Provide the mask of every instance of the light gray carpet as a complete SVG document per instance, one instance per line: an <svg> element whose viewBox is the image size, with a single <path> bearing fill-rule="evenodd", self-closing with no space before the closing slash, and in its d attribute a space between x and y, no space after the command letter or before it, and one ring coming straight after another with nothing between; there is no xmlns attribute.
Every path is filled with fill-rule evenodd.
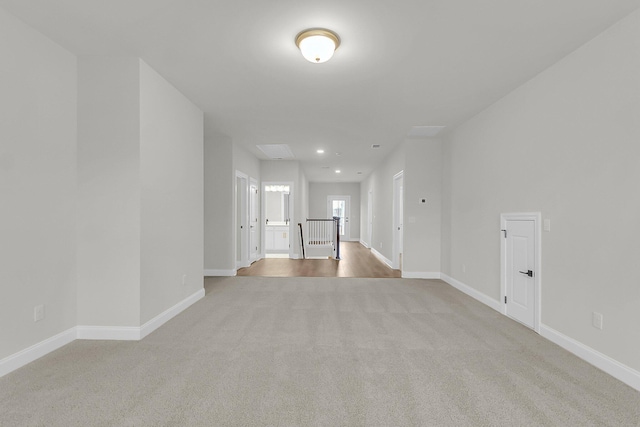
<svg viewBox="0 0 640 427"><path fill-rule="evenodd" d="M439 281L398 279L276 278L238 277L207 279L207 297L140 342L77 341L0 379L0 425L5 426L364 426L592 426L640 426L640 394L535 334Z"/></svg>

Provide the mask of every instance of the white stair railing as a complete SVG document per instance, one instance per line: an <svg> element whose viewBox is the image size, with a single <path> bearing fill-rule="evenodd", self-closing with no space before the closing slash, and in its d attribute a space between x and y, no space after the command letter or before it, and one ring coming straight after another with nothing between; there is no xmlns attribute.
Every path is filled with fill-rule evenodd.
<svg viewBox="0 0 640 427"><path fill-rule="evenodd" d="M335 259L339 259L339 217L335 217L331 219L307 219L307 235L308 237L306 241L307 247L330 247L332 250L332 255Z"/></svg>

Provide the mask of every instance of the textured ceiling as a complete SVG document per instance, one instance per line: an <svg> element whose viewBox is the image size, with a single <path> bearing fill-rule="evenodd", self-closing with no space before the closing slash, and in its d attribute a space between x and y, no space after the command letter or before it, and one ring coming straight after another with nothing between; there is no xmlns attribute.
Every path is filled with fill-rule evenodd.
<svg viewBox="0 0 640 427"><path fill-rule="evenodd" d="M289 144L311 182L360 181L416 126L442 125L450 128L464 121L562 58L638 7L640 0L394 0L327 0L322 2L295 0L0 0L0 5L77 55L138 55L205 111L206 129L227 134L258 157L266 158L256 144ZM294 43L295 34L309 27L327 27L339 33L342 43L331 62L313 65L302 58ZM325 155L316 154L316 148L325 148ZM371 144L381 144L381 149L371 150ZM337 168L343 170L338 178L333 171Z"/></svg>

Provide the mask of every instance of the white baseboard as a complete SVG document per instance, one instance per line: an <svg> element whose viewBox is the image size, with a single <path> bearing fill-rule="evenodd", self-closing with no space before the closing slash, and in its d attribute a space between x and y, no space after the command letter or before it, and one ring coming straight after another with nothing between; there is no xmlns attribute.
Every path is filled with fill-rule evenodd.
<svg viewBox="0 0 640 427"><path fill-rule="evenodd" d="M380 260L386 264L389 268L393 268L391 260L390 260L385 257L379 252L374 248L371 248L371 253L375 256Z"/></svg>
<svg viewBox="0 0 640 427"><path fill-rule="evenodd" d="M90 340L110 340L133 341L140 340L140 327L114 326L99 326L79 325L77 328L77 339Z"/></svg>
<svg viewBox="0 0 640 427"><path fill-rule="evenodd" d="M582 343L559 332L541 323L540 328L540 335L563 348L596 367L640 392L640 372L619 362L614 359L591 348ZM463 283L442 273L440 278L455 288L481 302L499 312L503 312L500 302L495 300Z"/></svg>
<svg viewBox="0 0 640 427"><path fill-rule="evenodd" d="M597 351L541 323L540 330L540 334L544 337L596 367L640 392L640 372L617 361L608 356Z"/></svg>
<svg viewBox="0 0 640 427"><path fill-rule="evenodd" d="M205 290L202 288L196 292L165 311L147 322L140 327L140 339L142 339L154 331L177 315L201 299L205 297Z"/></svg>
<svg viewBox="0 0 640 427"><path fill-rule="evenodd" d="M207 277L219 276L223 277L227 277L236 276L237 274L237 270L233 269L229 270L217 269L205 269L204 272L204 276Z"/></svg>
<svg viewBox="0 0 640 427"><path fill-rule="evenodd" d="M69 343L76 339L76 328L74 327L67 330L29 347L12 355L6 357L0 360L0 377L5 375Z"/></svg>
<svg viewBox="0 0 640 427"><path fill-rule="evenodd" d="M203 288L196 292L147 322L140 327L106 326L77 326L77 339L96 340L111 340L134 341L142 339L184 310L205 296L205 292Z"/></svg>
<svg viewBox="0 0 640 427"><path fill-rule="evenodd" d="M441 273L439 272L414 272L402 271L402 278L421 279L441 279Z"/></svg>
<svg viewBox="0 0 640 427"><path fill-rule="evenodd" d="M502 308L500 302L465 284L443 273L442 273L440 278L447 283L455 288L488 306L493 309L497 311L502 313Z"/></svg>
<svg viewBox="0 0 640 427"><path fill-rule="evenodd" d="M359 240L359 243L363 246L368 249L370 248L368 244L364 241L363 240Z"/></svg>
<svg viewBox="0 0 640 427"><path fill-rule="evenodd" d="M0 360L0 377L5 375L77 339L108 340L124 340L129 341L140 340L205 296L205 290L201 289L139 327L78 326L74 327Z"/></svg>

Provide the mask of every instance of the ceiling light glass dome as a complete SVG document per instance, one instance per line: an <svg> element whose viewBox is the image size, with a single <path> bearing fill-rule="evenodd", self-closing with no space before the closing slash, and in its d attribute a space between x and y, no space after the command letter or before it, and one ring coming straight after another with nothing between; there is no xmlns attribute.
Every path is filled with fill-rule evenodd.
<svg viewBox="0 0 640 427"><path fill-rule="evenodd" d="M329 30L317 28L306 30L298 34L296 38L296 43L305 59L314 63L322 63L328 61L333 55L335 51L340 45L340 40L337 34Z"/></svg>

